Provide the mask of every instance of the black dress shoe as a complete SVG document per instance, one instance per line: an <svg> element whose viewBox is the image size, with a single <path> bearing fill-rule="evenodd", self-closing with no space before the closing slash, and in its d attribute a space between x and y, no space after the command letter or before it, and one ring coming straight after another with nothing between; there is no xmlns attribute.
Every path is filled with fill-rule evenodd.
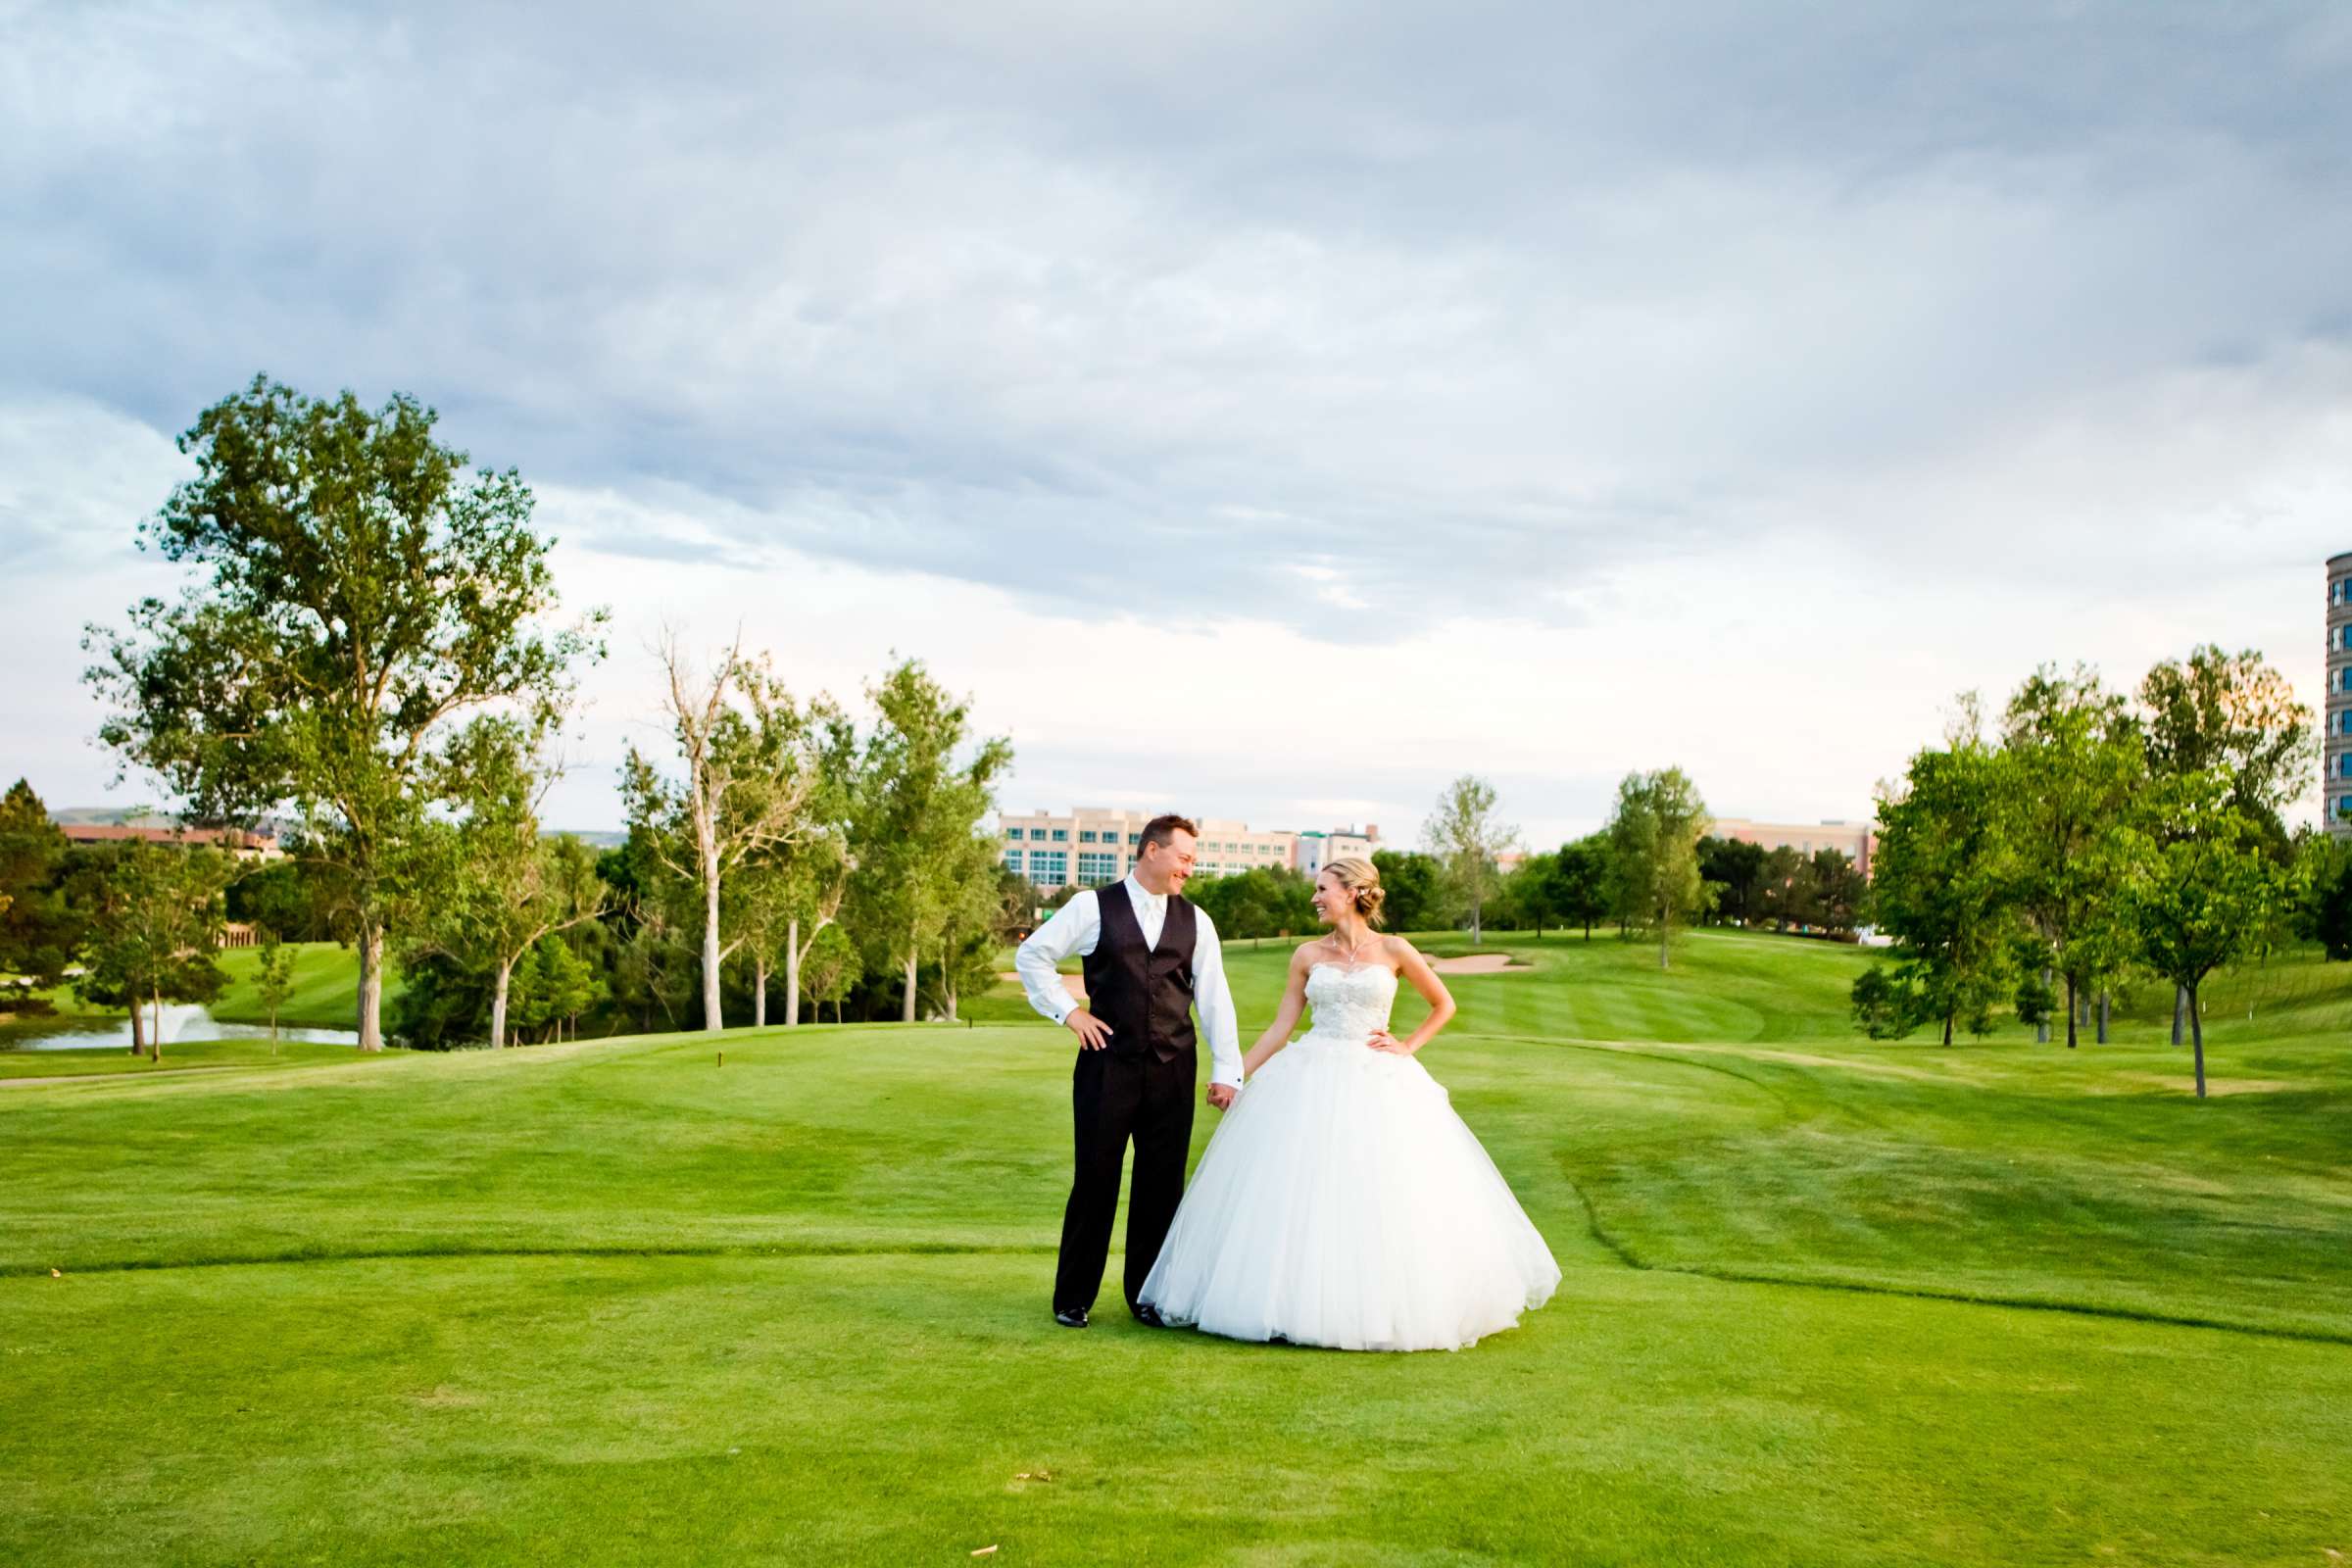
<svg viewBox="0 0 2352 1568"><path fill-rule="evenodd" d="M1152 1302L1138 1302L1131 1310L1137 1321L1152 1328L1168 1328L1168 1324L1159 1311Z"/></svg>
<svg viewBox="0 0 2352 1568"><path fill-rule="evenodd" d="M1084 1329L1090 1326L1089 1311L1083 1307L1073 1309L1057 1309L1054 1313L1054 1319L1057 1324L1066 1328Z"/></svg>

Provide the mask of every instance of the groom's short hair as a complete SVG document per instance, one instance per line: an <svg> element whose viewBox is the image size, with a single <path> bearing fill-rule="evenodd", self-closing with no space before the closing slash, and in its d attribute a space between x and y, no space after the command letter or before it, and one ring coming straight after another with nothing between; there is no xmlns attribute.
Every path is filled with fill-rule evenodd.
<svg viewBox="0 0 2352 1568"><path fill-rule="evenodd" d="M1192 819L1173 813L1163 813L1148 822L1141 833L1136 854L1139 860L1146 850L1154 845L1165 846L1171 844L1175 833L1181 831L1198 839L1200 829Z"/></svg>

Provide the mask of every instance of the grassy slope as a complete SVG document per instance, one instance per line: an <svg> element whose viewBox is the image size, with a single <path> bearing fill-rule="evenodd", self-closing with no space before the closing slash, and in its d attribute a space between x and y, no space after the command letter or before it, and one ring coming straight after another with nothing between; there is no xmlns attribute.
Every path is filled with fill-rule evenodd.
<svg viewBox="0 0 2352 1568"><path fill-rule="evenodd" d="M356 1030L358 1023L358 964L355 951L332 943L292 944L296 956L295 984L277 1019L282 1026ZM221 952L219 962L230 980L210 1010L220 1021L268 1026L269 1013L253 990L252 977L260 959L259 949L238 949ZM98 1020L122 1018L122 1009L94 1008L81 1004L68 985L37 993L62 1014ZM399 991L398 970L386 974L386 1004ZM0 1023L0 1046L6 1046L11 1026Z"/></svg>
<svg viewBox="0 0 2352 1568"><path fill-rule="evenodd" d="M2195 1104L2151 1001L2108 1049L1862 1044L1840 1022L1851 950L1716 933L1690 940L1667 977L1639 946L1513 941L1534 971L1456 980L1462 1023L1428 1055L1567 1267L1561 1298L1518 1330L1457 1356L1354 1357L1150 1334L1112 1317L1082 1337L1051 1329L1042 1310L1066 1166L1066 1041L1044 1026L811 1030L689 1037L325 1065L0 1091L0 1559L516 1561L598 1557L912 1563L1002 1544L997 1561L1468 1562L2323 1562L2352 1543L2352 1061L2340 1048L2346 968L2284 962L2237 983L2257 1013L2212 1025L2217 1083L2257 1088ZM1263 1017L1281 978L1280 951L1232 956L1245 1017Z"/></svg>

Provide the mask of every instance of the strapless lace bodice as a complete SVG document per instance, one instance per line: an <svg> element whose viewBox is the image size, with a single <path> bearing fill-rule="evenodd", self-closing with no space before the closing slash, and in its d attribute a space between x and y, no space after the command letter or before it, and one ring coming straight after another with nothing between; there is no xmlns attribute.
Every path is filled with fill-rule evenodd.
<svg viewBox="0 0 2352 1568"><path fill-rule="evenodd" d="M1374 962L1352 967L1325 961L1312 966L1304 992L1312 1009L1311 1032L1317 1038L1359 1041L1388 1025L1397 987L1396 972Z"/></svg>

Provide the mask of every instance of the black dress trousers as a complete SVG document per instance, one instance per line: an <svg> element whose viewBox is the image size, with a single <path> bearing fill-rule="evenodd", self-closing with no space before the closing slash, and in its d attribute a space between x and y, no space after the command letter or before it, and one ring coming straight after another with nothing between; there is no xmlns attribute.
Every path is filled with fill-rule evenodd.
<svg viewBox="0 0 2352 1568"><path fill-rule="evenodd" d="M1055 1311L1090 1309L1099 1294L1120 1191L1122 1168L1131 1139L1135 1149L1134 1173L1129 1199L1123 1288L1132 1311L1181 1200L1194 1122L1198 1053L1188 1048L1165 1061L1152 1052L1116 1055L1110 1051L1080 1051L1073 1075L1075 1170L1062 1232L1054 1298Z"/></svg>

